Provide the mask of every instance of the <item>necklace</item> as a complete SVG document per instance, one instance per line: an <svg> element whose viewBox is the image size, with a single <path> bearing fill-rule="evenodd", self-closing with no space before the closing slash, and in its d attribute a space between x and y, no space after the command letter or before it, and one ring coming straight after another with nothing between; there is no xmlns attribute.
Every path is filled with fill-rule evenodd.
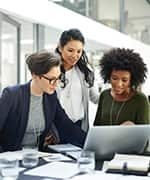
<svg viewBox="0 0 150 180"><path fill-rule="evenodd" d="M75 66L67 72L67 74L66 78L68 79L68 83L66 87L61 89L60 88L59 96L61 104L70 118L74 123L77 120L82 119L84 116L84 106L82 105L83 97L82 84L81 80L82 76L81 75L81 79L77 70L77 66L76 68ZM78 94L78 97L75 96L75 94ZM76 106L77 104L77 108Z"/></svg>
<svg viewBox="0 0 150 180"><path fill-rule="evenodd" d="M43 96L32 96L31 99L31 112L30 114L32 122L33 129L33 133L35 138L35 145L38 149L40 141L40 135L42 130L44 117L43 119L44 115L43 114L42 102Z"/></svg>
<svg viewBox="0 0 150 180"><path fill-rule="evenodd" d="M72 79L73 81L74 68L72 68L71 70L70 68L70 72L69 70L67 77L68 75L67 80L68 78L68 83L66 87L66 91L67 89L66 93L66 97L69 98L70 98L72 89L72 82L73 84Z"/></svg>
<svg viewBox="0 0 150 180"><path fill-rule="evenodd" d="M35 138L36 138L36 142L35 147L38 149L40 142L41 126L41 121L39 121L39 127L36 128L35 126L36 126L34 121L33 129Z"/></svg>
<svg viewBox="0 0 150 180"><path fill-rule="evenodd" d="M126 102L125 100L121 105L117 113L116 114L116 119L115 117L116 122L118 122L120 114ZM110 120L112 126L113 123L113 114L114 104L114 100L112 100L112 102L110 112Z"/></svg>

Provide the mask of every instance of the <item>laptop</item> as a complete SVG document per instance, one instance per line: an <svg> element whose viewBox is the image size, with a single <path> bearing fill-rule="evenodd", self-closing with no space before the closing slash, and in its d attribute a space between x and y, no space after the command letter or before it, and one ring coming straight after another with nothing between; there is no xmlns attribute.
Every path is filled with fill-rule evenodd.
<svg viewBox="0 0 150 180"><path fill-rule="evenodd" d="M94 126L89 129L85 142L84 147L85 150L91 150L95 152L96 158L97 159L104 159L102 160L112 159L115 153L132 154L141 154L145 151L144 150L148 144L148 142L150 135L150 125L139 125L121 126L117 125L119 126Z"/></svg>

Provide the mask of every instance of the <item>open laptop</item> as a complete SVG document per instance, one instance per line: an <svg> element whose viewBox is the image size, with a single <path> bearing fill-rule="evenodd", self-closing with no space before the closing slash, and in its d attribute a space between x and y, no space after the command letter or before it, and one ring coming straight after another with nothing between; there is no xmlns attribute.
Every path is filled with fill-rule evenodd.
<svg viewBox="0 0 150 180"><path fill-rule="evenodd" d="M84 148L86 150L90 150L94 151L96 155L96 159L112 159L114 154L117 153L139 154L143 153L144 150L148 142L148 140L150 136L150 125L135 125L131 126L94 126L90 128L85 141Z"/></svg>

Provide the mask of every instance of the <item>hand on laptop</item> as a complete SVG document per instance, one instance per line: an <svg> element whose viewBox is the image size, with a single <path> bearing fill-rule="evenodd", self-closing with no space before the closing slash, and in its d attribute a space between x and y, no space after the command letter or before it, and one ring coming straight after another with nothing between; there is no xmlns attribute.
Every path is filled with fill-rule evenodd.
<svg viewBox="0 0 150 180"><path fill-rule="evenodd" d="M121 124L119 125L134 125L136 124L131 121L125 121Z"/></svg>

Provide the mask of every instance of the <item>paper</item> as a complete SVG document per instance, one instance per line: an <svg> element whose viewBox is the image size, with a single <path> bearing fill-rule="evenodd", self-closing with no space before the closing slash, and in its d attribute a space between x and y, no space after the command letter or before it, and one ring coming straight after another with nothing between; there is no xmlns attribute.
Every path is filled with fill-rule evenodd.
<svg viewBox="0 0 150 180"><path fill-rule="evenodd" d="M48 146L49 148L54 150L58 152L63 152L74 151L78 151L83 150L79 147L74 145L67 143L69 144L64 144L50 145Z"/></svg>
<svg viewBox="0 0 150 180"><path fill-rule="evenodd" d="M46 156L48 157L43 157L44 160L48 162L61 161L68 161L72 160L72 159L59 153L53 153L53 154Z"/></svg>
<svg viewBox="0 0 150 180"><path fill-rule="evenodd" d="M23 174L29 175L45 177L58 178L68 178L72 176L78 172L77 164L73 163L63 162L51 162L53 163L49 163L33 169L26 172Z"/></svg>
<svg viewBox="0 0 150 180"><path fill-rule="evenodd" d="M150 156L138 155L134 155L120 154L115 154L114 159L123 160L139 160L137 161L149 160L150 162Z"/></svg>
<svg viewBox="0 0 150 180"><path fill-rule="evenodd" d="M12 159L15 159L22 160L22 151L10 151L6 152L0 153L0 158L1 158L4 159L2 158L10 160Z"/></svg>
<svg viewBox="0 0 150 180"><path fill-rule="evenodd" d="M23 158L23 151L21 150L17 151L11 151L0 153L0 158L9 159L7 160L15 159L22 160ZM51 155L52 153L38 152L39 157L42 157Z"/></svg>
<svg viewBox="0 0 150 180"><path fill-rule="evenodd" d="M66 154L70 155L76 159L78 159L79 158L82 151L68 151L70 152L66 152Z"/></svg>

